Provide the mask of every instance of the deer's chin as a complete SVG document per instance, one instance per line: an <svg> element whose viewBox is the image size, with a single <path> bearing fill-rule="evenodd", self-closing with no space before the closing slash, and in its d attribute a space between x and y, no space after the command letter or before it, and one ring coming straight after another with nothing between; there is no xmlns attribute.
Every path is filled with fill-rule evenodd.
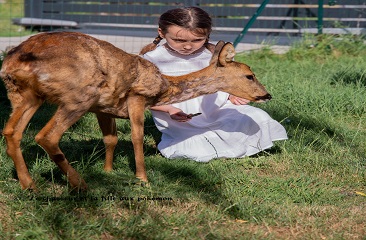
<svg viewBox="0 0 366 240"><path fill-rule="evenodd" d="M255 100L254 102L259 103L264 103L270 101L270 99L261 100L263 99L259 100Z"/></svg>

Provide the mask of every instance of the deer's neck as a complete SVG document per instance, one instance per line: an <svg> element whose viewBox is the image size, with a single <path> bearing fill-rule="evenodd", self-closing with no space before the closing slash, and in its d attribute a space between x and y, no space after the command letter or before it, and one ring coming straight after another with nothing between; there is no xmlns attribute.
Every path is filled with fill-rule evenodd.
<svg viewBox="0 0 366 240"><path fill-rule="evenodd" d="M199 71L191 73L186 75L178 76L171 76L163 75L164 78L168 80L169 84L168 89L159 96L156 100L155 105L163 105L175 103L180 102L197 97L202 95L214 93L221 90L224 84L223 79L214 72L216 68L209 66Z"/></svg>

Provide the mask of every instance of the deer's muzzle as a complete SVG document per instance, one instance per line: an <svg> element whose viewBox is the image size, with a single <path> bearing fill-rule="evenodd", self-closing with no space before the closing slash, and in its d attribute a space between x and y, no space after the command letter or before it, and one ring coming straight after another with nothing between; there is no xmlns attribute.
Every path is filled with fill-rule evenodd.
<svg viewBox="0 0 366 240"><path fill-rule="evenodd" d="M263 101L268 101L272 99L272 97L269 93L263 96L258 96L256 97L256 101L260 101L258 102Z"/></svg>

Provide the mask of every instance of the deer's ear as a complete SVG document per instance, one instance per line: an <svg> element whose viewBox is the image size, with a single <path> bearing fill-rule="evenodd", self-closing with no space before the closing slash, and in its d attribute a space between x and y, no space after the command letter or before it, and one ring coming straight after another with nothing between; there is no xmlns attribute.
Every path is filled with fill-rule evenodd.
<svg viewBox="0 0 366 240"><path fill-rule="evenodd" d="M235 55L235 50L234 46L230 43L226 43L221 50L218 58L219 62L222 66L225 66L227 63L232 62Z"/></svg>
<svg viewBox="0 0 366 240"><path fill-rule="evenodd" d="M218 60L219 56L220 53L225 44L225 42L224 41L220 41L216 44L214 52L210 61L210 65L213 64L217 65Z"/></svg>

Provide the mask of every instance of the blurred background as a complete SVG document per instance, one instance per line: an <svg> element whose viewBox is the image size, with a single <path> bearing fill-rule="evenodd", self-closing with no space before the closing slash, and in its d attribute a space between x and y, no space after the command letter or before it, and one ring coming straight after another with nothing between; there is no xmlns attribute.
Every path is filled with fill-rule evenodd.
<svg viewBox="0 0 366 240"><path fill-rule="evenodd" d="M262 44L282 46L288 46L307 35L326 34L364 34L366 26L366 0L283 0L279 1L261 0L157 0L153 1L141 0L110 0L95 1L79 0L0 0L0 51L4 51L9 46L13 46L28 38L30 35L45 31L76 31L90 34L107 41L131 53L138 53L141 47L151 42L157 36L157 22L160 14L169 9L186 6L197 6L203 8L212 16L214 24L214 30L211 36L211 41L223 40L233 42L239 52Z"/></svg>

